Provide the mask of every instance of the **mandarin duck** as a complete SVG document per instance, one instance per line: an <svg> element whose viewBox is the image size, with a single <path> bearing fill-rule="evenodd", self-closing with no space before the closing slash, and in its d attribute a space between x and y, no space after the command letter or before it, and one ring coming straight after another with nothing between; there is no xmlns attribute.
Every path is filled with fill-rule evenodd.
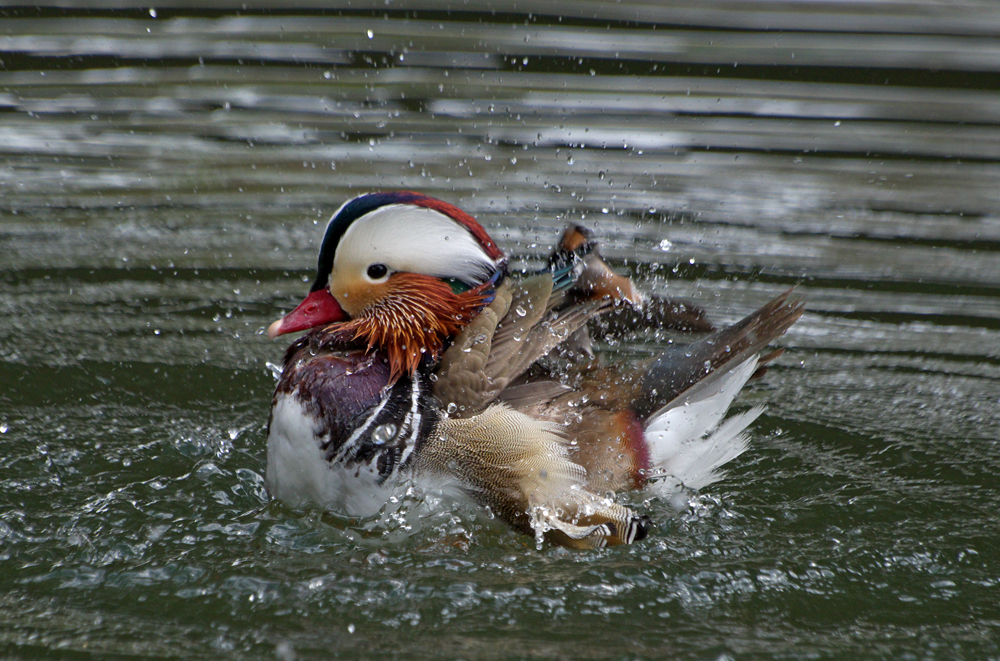
<svg viewBox="0 0 1000 661"><path fill-rule="evenodd" d="M515 279L508 271L506 257L484 228L468 214L447 203L411 191L367 194L345 203L329 220L322 243L315 280L304 302L268 328L269 337L307 330L286 352L268 423L266 485L272 497L294 507L315 506L347 516L374 516L402 481L457 483L461 490L517 531L569 547L589 548L634 542L646 536L651 520L612 498L615 493L637 489L676 493L679 488L698 489L720 478L721 467L746 449L746 428L763 410L759 407L722 419L736 395L780 350L761 356L763 348L785 332L803 313L802 301L786 292L737 323L688 344L673 343L661 355L639 364L603 365L588 347L587 323L606 312L653 310L657 303L607 266L586 230L570 225L544 271ZM698 308L657 301L673 315L666 323L682 328L711 329Z"/></svg>

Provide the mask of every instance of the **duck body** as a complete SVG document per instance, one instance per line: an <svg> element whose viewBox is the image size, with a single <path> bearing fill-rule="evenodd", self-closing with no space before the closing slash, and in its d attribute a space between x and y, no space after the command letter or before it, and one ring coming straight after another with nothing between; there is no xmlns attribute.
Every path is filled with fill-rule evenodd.
<svg viewBox="0 0 1000 661"><path fill-rule="evenodd" d="M508 276L505 257L481 226L459 209L415 192L364 195L343 205L327 227L312 292L300 306L270 327L269 336L307 330L286 352L283 372L274 394L268 432L267 487L273 497L295 507L316 506L353 517L376 515L401 482L409 480L454 485L518 531L571 547L592 547L633 542L646 536L650 520L617 502L607 494L643 488L670 494L680 487L699 488L719 479L721 466L746 449L745 428L762 412L759 408L723 419L742 386L778 354L760 357L761 350L802 315L802 302L784 294L738 323L686 345L675 345L654 360L632 365L605 366L590 353L587 323L607 312L651 307L630 281L607 268L585 230L572 227L565 233L546 270L515 281ZM665 323L707 326L696 309L667 306L679 316Z"/></svg>

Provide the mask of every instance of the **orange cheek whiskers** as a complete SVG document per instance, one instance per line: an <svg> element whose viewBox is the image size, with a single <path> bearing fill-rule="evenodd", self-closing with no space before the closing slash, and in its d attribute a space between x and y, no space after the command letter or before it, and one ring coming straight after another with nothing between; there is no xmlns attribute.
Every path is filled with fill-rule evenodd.
<svg viewBox="0 0 1000 661"><path fill-rule="evenodd" d="M456 334L475 317L489 297L480 287L461 294L455 294L449 285L434 277L408 273L394 275L389 280L382 296L363 310L356 319L346 322L342 328L353 333L354 339L366 342L369 349L378 348L387 354L391 369L390 384L395 383L403 374L414 374L425 354L436 358L443 348L446 340Z"/></svg>

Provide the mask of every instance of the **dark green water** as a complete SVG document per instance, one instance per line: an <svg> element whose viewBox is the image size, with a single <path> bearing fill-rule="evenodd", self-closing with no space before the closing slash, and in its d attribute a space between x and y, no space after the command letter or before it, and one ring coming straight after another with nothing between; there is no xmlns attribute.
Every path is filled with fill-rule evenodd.
<svg viewBox="0 0 1000 661"><path fill-rule="evenodd" d="M1000 7L991 2L957 5L832 2L537 5L417 5L336 10L184 11L169 6L112 12L65 8L0 10L0 655L5 658L738 659L787 658L1000 659ZM696 301L718 322L732 321L793 284L808 297L808 312L783 340L788 353L738 404L768 403L747 453L731 464L727 479L693 496L682 512L639 494L632 501L658 523L650 538L631 547L584 553L535 546L473 510L409 496L377 521L348 521L270 503L263 487L265 424L282 343L269 343L261 331L306 294L324 221L344 200L362 191L411 188L448 200L476 215L521 267L537 266L567 220L594 227L609 259L651 291ZM650 334L603 346L609 356L650 354L666 340Z"/></svg>

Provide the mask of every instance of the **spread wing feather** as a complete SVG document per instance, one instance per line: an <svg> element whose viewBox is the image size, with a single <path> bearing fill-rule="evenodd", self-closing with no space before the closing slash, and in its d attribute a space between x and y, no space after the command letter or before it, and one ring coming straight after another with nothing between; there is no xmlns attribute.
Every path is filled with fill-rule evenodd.
<svg viewBox="0 0 1000 661"><path fill-rule="evenodd" d="M552 277L548 272L529 278L513 286L505 284L498 289L496 299L457 336L451 348L444 355L436 372L435 394L445 407L460 418L475 414L497 399L502 391L537 361L581 328L591 319L614 305L614 301L607 299L587 300L558 309L553 309L552 298L562 298L562 294L553 295Z"/></svg>

